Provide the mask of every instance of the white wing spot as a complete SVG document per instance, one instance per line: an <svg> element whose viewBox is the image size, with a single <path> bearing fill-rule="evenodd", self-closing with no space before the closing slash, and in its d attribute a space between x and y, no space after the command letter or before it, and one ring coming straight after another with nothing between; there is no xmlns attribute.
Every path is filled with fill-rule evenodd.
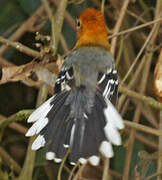
<svg viewBox="0 0 162 180"><path fill-rule="evenodd" d="M44 135L39 135L35 140L32 145L32 150L37 150L45 145L45 140L43 136Z"/></svg>
<svg viewBox="0 0 162 180"><path fill-rule="evenodd" d="M102 83L105 78L106 75L104 74L98 82L98 84Z"/></svg>
<svg viewBox="0 0 162 180"><path fill-rule="evenodd" d="M121 145L121 139L120 134L115 126L110 122L108 123L107 124L104 128L105 135L109 141L115 145Z"/></svg>
<svg viewBox="0 0 162 180"><path fill-rule="evenodd" d="M74 123L71 130L70 143L72 145L74 137L75 128L75 124Z"/></svg>
<svg viewBox="0 0 162 180"><path fill-rule="evenodd" d="M111 143L110 143L107 141L103 141L100 146L99 150L102 154L104 156L108 158L110 158L114 156L114 154Z"/></svg>
<svg viewBox="0 0 162 180"><path fill-rule="evenodd" d="M48 118L47 117L45 118L43 117L41 118L33 124L31 128L30 128L26 134L26 136L32 136L39 133L48 123Z"/></svg>
<svg viewBox="0 0 162 180"><path fill-rule="evenodd" d="M58 158L54 158L54 161L57 163L59 163L63 160L59 158Z"/></svg>
<svg viewBox="0 0 162 180"><path fill-rule="evenodd" d="M100 161L100 158L97 156L94 155L92 156L88 159L91 165L96 166L98 166Z"/></svg>
<svg viewBox="0 0 162 180"><path fill-rule="evenodd" d="M45 117L51 109L52 107L52 105L50 104L55 97L57 95L55 95L53 96L44 103L32 113L29 117L27 121L29 123L34 122L41 118Z"/></svg>
<svg viewBox="0 0 162 180"><path fill-rule="evenodd" d="M82 164L85 164L87 161L87 159L83 158L79 158L79 162Z"/></svg>
<svg viewBox="0 0 162 180"><path fill-rule="evenodd" d="M68 74L70 73L66 72L66 76L68 80L70 80L74 78Z"/></svg>
<svg viewBox="0 0 162 180"><path fill-rule="evenodd" d="M87 119L88 119L88 115L87 117L86 113L83 113L83 116Z"/></svg>
<svg viewBox="0 0 162 180"><path fill-rule="evenodd" d="M53 160L55 157L55 153L53 152L47 152L46 155L46 159L49 160Z"/></svg>
<svg viewBox="0 0 162 180"><path fill-rule="evenodd" d="M68 144L64 144L62 145L66 148L69 148L69 145Z"/></svg>

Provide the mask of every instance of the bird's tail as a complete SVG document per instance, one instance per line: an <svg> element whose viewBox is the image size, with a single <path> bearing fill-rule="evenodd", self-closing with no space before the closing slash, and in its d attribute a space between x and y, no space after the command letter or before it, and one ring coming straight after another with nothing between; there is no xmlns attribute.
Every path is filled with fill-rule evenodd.
<svg viewBox="0 0 162 180"><path fill-rule="evenodd" d="M99 161L99 153L102 153L104 156L109 158L113 156L112 144L117 145L121 145L121 138L118 130L124 128L124 125L121 117L115 108L109 100L105 100L101 94L98 91L93 98L94 100L92 101L88 99L86 89L84 88L78 88L75 92L68 91L57 94L52 97L38 108L37 110L32 113L27 122L35 122L31 128L27 132L26 136L32 136L39 133L39 135L34 142L32 146L32 150L36 150L46 145L48 146L48 151L46 154L46 158L49 160L55 159L55 162L60 162L70 147L70 160L71 164L77 163L78 159L81 163L85 163L88 159L92 165L98 165Z"/></svg>

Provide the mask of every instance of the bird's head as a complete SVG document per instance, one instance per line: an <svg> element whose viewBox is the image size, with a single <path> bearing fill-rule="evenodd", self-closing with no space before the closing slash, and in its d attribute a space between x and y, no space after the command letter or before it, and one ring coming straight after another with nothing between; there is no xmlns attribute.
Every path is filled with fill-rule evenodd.
<svg viewBox="0 0 162 180"><path fill-rule="evenodd" d="M91 8L89 8L87 9L81 13L80 17L77 20L77 32L78 40L75 47L76 48L83 46L99 46L109 49L108 34L105 19L103 14L98 10Z"/></svg>

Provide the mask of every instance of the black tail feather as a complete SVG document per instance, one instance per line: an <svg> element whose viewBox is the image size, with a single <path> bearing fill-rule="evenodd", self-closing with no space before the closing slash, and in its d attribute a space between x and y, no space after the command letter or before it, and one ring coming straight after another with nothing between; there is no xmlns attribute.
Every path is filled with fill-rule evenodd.
<svg viewBox="0 0 162 180"><path fill-rule="evenodd" d="M78 162L76 161L80 158L78 157L81 157L81 150L80 152L83 142L83 137L85 129L85 124L86 126L84 118L80 118L82 119L75 119L75 125L74 134L71 134L73 140L72 141L72 147L71 151L70 160L72 162Z"/></svg>
<svg viewBox="0 0 162 180"><path fill-rule="evenodd" d="M106 125L104 114L103 113L104 103L105 102L100 100L99 94L96 94L94 105L92 109L92 111L90 115L86 114L85 116L83 115L82 114L83 119L77 119L75 122L75 129L74 138L72 146L72 150L70 156L70 160L73 162L77 162L78 158L85 158L85 159L93 155L94 155L98 156L99 152L98 153L99 147L102 141L106 140L105 134L103 130L105 125Z"/></svg>
<svg viewBox="0 0 162 180"><path fill-rule="evenodd" d="M103 108L101 102L100 104L98 99L99 99L97 96L95 103L94 112L93 114L94 118L93 116L94 122L93 121L94 131L95 134L93 135L96 137L97 145L97 149L99 149L99 147L102 141L106 140L105 134L103 130L106 124L105 119L105 117L103 113Z"/></svg>
<svg viewBox="0 0 162 180"><path fill-rule="evenodd" d="M47 115L47 117L49 121L49 122L45 128L39 133L44 136L46 142L48 143L53 140L52 138L54 135L56 131L60 125L60 123L63 121L59 120L63 117L64 113L63 110L65 109L61 109L65 106L63 106L66 99L68 95L67 91L66 93L63 94L63 93L59 95L58 96L55 100L56 101L53 101L51 105L53 105L52 109L51 109Z"/></svg>
<svg viewBox="0 0 162 180"><path fill-rule="evenodd" d="M88 118L86 122L86 126L84 135L83 144L81 149L81 153L82 157L86 159L91 156L94 155L98 155L97 142L95 135L96 133L94 127L94 122L95 118L94 120L95 117L93 116L94 112L92 110L92 113Z"/></svg>
<svg viewBox="0 0 162 180"><path fill-rule="evenodd" d="M41 135L43 135L48 146L48 152L54 152L56 158L62 159L66 153L69 146L71 150L70 157L70 161L76 163L80 157L86 159L93 155L98 156L99 154L99 147L102 142L106 140L104 129L106 122L104 114L104 109L106 106L105 102L100 92L96 92L94 99L94 104L91 109L87 111L85 102L86 100L86 91L82 88L81 90L73 92L72 91L59 94L51 104L53 106L47 115L49 122L45 128L41 131ZM76 103L77 107L74 107Z"/></svg>
<svg viewBox="0 0 162 180"><path fill-rule="evenodd" d="M70 141L72 128L74 124L74 120L70 118L70 120L69 118L67 122L66 120L66 125L65 123L66 128L64 132L64 145L65 147L69 147L70 145Z"/></svg>
<svg viewBox="0 0 162 180"><path fill-rule="evenodd" d="M68 108L65 106L61 107L61 108L58 113L53 120L53 124L51 124L52 126L55 122L55 120L58 120L59 122L57 127L56 125L54 130L53 128L53 131L51 139L51 143L49 144L48 151L52 151L56 153L57 154L57 158L63 158L63 157L65 154L67 150L63 145L64 141L63 143L64 137L64 133L66 126L65 127L65 122L68 116L69 112L69 108Z"/></svg>

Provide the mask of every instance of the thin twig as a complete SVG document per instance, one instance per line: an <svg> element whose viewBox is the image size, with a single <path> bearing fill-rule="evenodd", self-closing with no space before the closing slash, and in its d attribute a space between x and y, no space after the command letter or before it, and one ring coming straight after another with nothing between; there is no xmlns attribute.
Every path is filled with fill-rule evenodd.
<svg viewBox="0 0 162 180"><path fill-rule="evenodd" d="M104 14L105 0L102 0L101 5L101 12Z"/></svg>
<svg viewBox="0 0 162 180"><path fill-rule="evenodd" d="M71 172L69 178L68 176L68 180L72 180L72 178L74 175L75 170L78 168L79 164L79 163L80 162L76 163Z"/></svg>
<svg viewBox="0 0 162 180"><path fill-rule="evenodd" d="M69 51L69 49L65 39L62 33L61 32L60 41L62 46L64 50L64 54L68 53Z"/></svg>
<svg viewBox="0 0 162 180"><path fill-rule="evenodd" d="M32 49L18 42L15 42L4 38L0 36L0 43L3 43L7 45L8 46L10 46L18 50L19 51L24 53L30 56L37 58L41 58L41 54L35 50Z"/></svg>
<svg viewBox="0 0 162 180"><path fill-rule="evenodd" d="M9 124L17 121L21 121L29 117L29 115L34 111L32 110L22 110L12 115L6 119L7 118L3 118L0 122L0 127L9 125Z"/></svg>
<svg viewBox="0 0 162 180"><path fill-rule="evenodd" d="M76 24L74 19L68 11L66 9L65 14L65 19L67 22L71 27L74 31L76 31L76 27L75 24ZM56 6L57 8L59 5L59 1L57 0L51 0Z"/></svg>
<svg viewBox="0 0 162 180"><path fill-rule="evenodd" d="M104 166L103 173L102 180L109 180L109 171L110 159L109 158L105 158L104 161Z"/></svg>
<svg viewBox="0 0 162 180"><path fill-rule="evenodd" d="M147 146L152 149L157 150L158 146L157 142L153 141L150 139L149 139L147 135L145 137L142 133L138 132L137 132L135 136L135 138L143 144ZM124 132L124 133L128 134L128 137L130 135L130 129L128 130L129 129L125 129Z"/></svg>
<svg viewBox="0 0 162 180"><path fill-rule="evenodd" d="M15 172L20 173L21 169L20 165L5 151L1 146L0 149L0 158L1 156L5 164L9 165L8 166L13 168Z"/></svg>
<svg viewBox="0 0 162 180"><path fill-rule="evenodd" d="M65 15L66 8L67 6L68 0L61 0L58 6L57 11L55 15L55 48L53 52L53 54L54 56L57 51L58 45L60 38L62 27Z"/></svg>
<svg viewBox="0 0 162 180"><path fill-rule="evenodd" d="M151 128L144 125L143 125L133 122L125 120L124 122L126 126L130 127L137 130L142 131L146 133L155 135L156 136L162 136L162 131L159 131L161 130Z"/></svg>
<svg viewBox="0 0 162 180"><path fill-rule="evenodd" d="M145 108L142 108L141 111L144 116L151 125L157 129L159 128L158 122L156 117L154 113L153 114L153 109L149 106L146 105ZM137 101L133 99L131 99L132 102L136 105L137 105Z"/></svg>
<svg viewBox="0 0 162 180"><path fill-rule="evenodd" d="M137 22L141 21L143 23L147 23L147 21L140 16L142 16L146 13L142 13L142 15L138 16L140 15L137 15L133 12L129 10L125 11L128 12L126 13L137 19Z"/></svg>
<svg viewBox="0 0 162 180"><path fill-rule="evenodd" d="M121 10L119 14L119 17L117 22L114 28L113 33L115 34L119 32L122 22L123 22L126 11L127 8L130 1L131 0L125 0L123 3ZM113 56L115 55L115 53L117 42L117 37L113 38L113 39L111 43L111 47L110 51Z"/></svg>
<svg viewBox="0 0 162 180"><path fill-rule="evenodd" d="M77 173L73 179L73 180L77 180L81 178L83 170L86 166L86 162L85 164L81 165Z"/></svg>
<svg viewBox="0 0 162 180"><path fill-rule="evenodd" d="M22 134L25 134L27 132L27 128L20 124L15 122L11 123L7 126L12 129L13 129ZM7 118L5 116L1 115L0 116L0 121L3 120L4 122L5 118L7 121Z"/></svg>
<svg viewBox="0 0 162 180"><path fill-rule="evenodd" d="M160 136L159 139L158 151L159 157L157 162L158 166L158 169L157 167L158 170L157 171L159 172L157 173L162 173L162 136ZM159 126L159 131L161 131L162 133L162 111L160 111L160 115ZM162 178L162 174L159 176L158 176L157 180L161 180Z"/></svg>
<svg viewBox="0 0 162 180"><path fill-rule="evenodd" d="M162 21L162 18L159 18L157 19L144 24L131 28L130 28L126 30L120 31L122 32L114 33L114 34L109 36L108 39L111 39L117 36L123 35L129 33L140 29L151 25L156 23Z"/></svg>
<svg viewBox="0 0 162 180"><path fill-rule="evenodd" d="M34 165L36 152L31 149L31 147L33 143L34 139L35 141L36 136L34 136L30 138L28 146L27 153L26 155L24 164L21 172L17 180L32 180L32 177L34 169ZM37 104L36 107L40 106L45 100L46 99L48 94L47 90L47 86L44 84L42 84L41 88L40 88L37 100Z"/></svg>
<svg viewBox="0 0 162 180"><path fill-rule="evenodd" d="M0 67L8 67L14 65L12 63L8 61L1 57L0 58Z"/></svg>
<svg viewBox="0 0 162 180"><path fill-rule="evenodd" d="M135 84L139 78L139 76L142 70L145 63L145 58L142 58L142 59L135 72L132 79L130 80L127 86L128 89L132 89ZM119 99L118 104L118 110L120 111L126 98L126 95L124 94L122 94Z"/></svg>
<svg viewBox="0 0 162 180"><path fill-rule="evenodd" d="M10 36L8 40L12 41L16 41L26 32L33 30L33 27L37 21L40 17L41 15L44 11L44 7L40 7L40 8L36 10L30 18L21 25L19 29ZM7 49L8 47L4 45L4 47L3 45L0 49L0 56L2 56Z"/></svg>
<svg viewBox="0 0 162 180"><path fill-rule="evenodd" d="M151 97L145 96L146 95L141 95L141 94L134 91L130 90L126 87L122 86L119 86L119 92L123 93L128 96L132 97L141 101L148 105L149 105L157 109L162 110L162 103L161 103L157 101Z"/></svg>
<svg viewBox="0 0 162 180"><path fill-rule="evenodd" d="M160 178L159 180L161 180L161 178L160 177L162 174L162 172L157 172L159 173L155 173L144 179L146 180L150 180L157 176L157 178Z"/></svg>
<svg viewBox="0 0 162 180"><path fill-rule="evenodd" d="M51 23L51 36L52 34L51 48L52 52L56 52L55 47L56 49L56 33L55 29L56 29L55 21L52 10L51 9L48 3L48 0L42 0L42 2L44 5L50 21Z"/></svg>
<svg viewBox="0 0 162 180"><path fill-rule="evenodd" d="M61 174L63 170L65 162L69 154L70 150L70 148L66 153L66 154L63 159L60 166L58 173L58 175L57 180L61 180Z"/></svg>
<svg viewBox="0 0 162 180"><path fill-rule="evenodd" d="M130 135L129 140L126 157L125 162L123 177L123 180L128 180L129 176L130 164L133 151L134 143L135 138L136 130L133 129ZM140 89L140 93L144 94L145 90L146 90L146 86L148 77L152 59L153 53L146 52L145 57L147 59L144 71L143 70L143 75L141 80ZM160 23L155 23L149 35L139 53L137 56L137 57L140 56L147 44L149 44L148 47L154 44L155 40L157 37L160 26ZM134 122L138 123L140 119L141 111L142 107L142 103L141 105L140 101L136 109L133 121ZM155 16L155 18L156 20L159 16L159 14ZM159 9L157 5L157 9L155 10ZM157 4L158 6L158 2L157 0ZM136 58L136 59L137 60L139 58ZM159 12L161 12L160 10Z"/></svg>
<svg viewBox="0 0 162 180"><path fill-rule="evenodd" d="M127 180L129 179L130 165L132 157L134 145L135 136L136 132L136 129L132 129L130 135L128 142L126 155L125 162L123 177L123 180ZM147 63L146 61L146 66L147 66L145 70L143 71L142 76L143 74L143 79L141 80L140 87L140 93L142 93L143 94L145 90L146 84L146 80L148 76L149 66L151 64L149 60ZM143 103L139 102L136 108L136 109L133 120L134 123L139 123L140 118L141 114L142 104Z"/></svg>
<svg viewBox="0 0 162 180"><path fill-rule="evenodd" d="M150 40L153 35L153 34L157 28L158 26L158 22L156 22L153 27L150 33L145 42L140 50L133 63L126 74L121 83L124 83L132 71L136 64L139 59L139 58L142 54L144 50L148 44Z"/></svg>

